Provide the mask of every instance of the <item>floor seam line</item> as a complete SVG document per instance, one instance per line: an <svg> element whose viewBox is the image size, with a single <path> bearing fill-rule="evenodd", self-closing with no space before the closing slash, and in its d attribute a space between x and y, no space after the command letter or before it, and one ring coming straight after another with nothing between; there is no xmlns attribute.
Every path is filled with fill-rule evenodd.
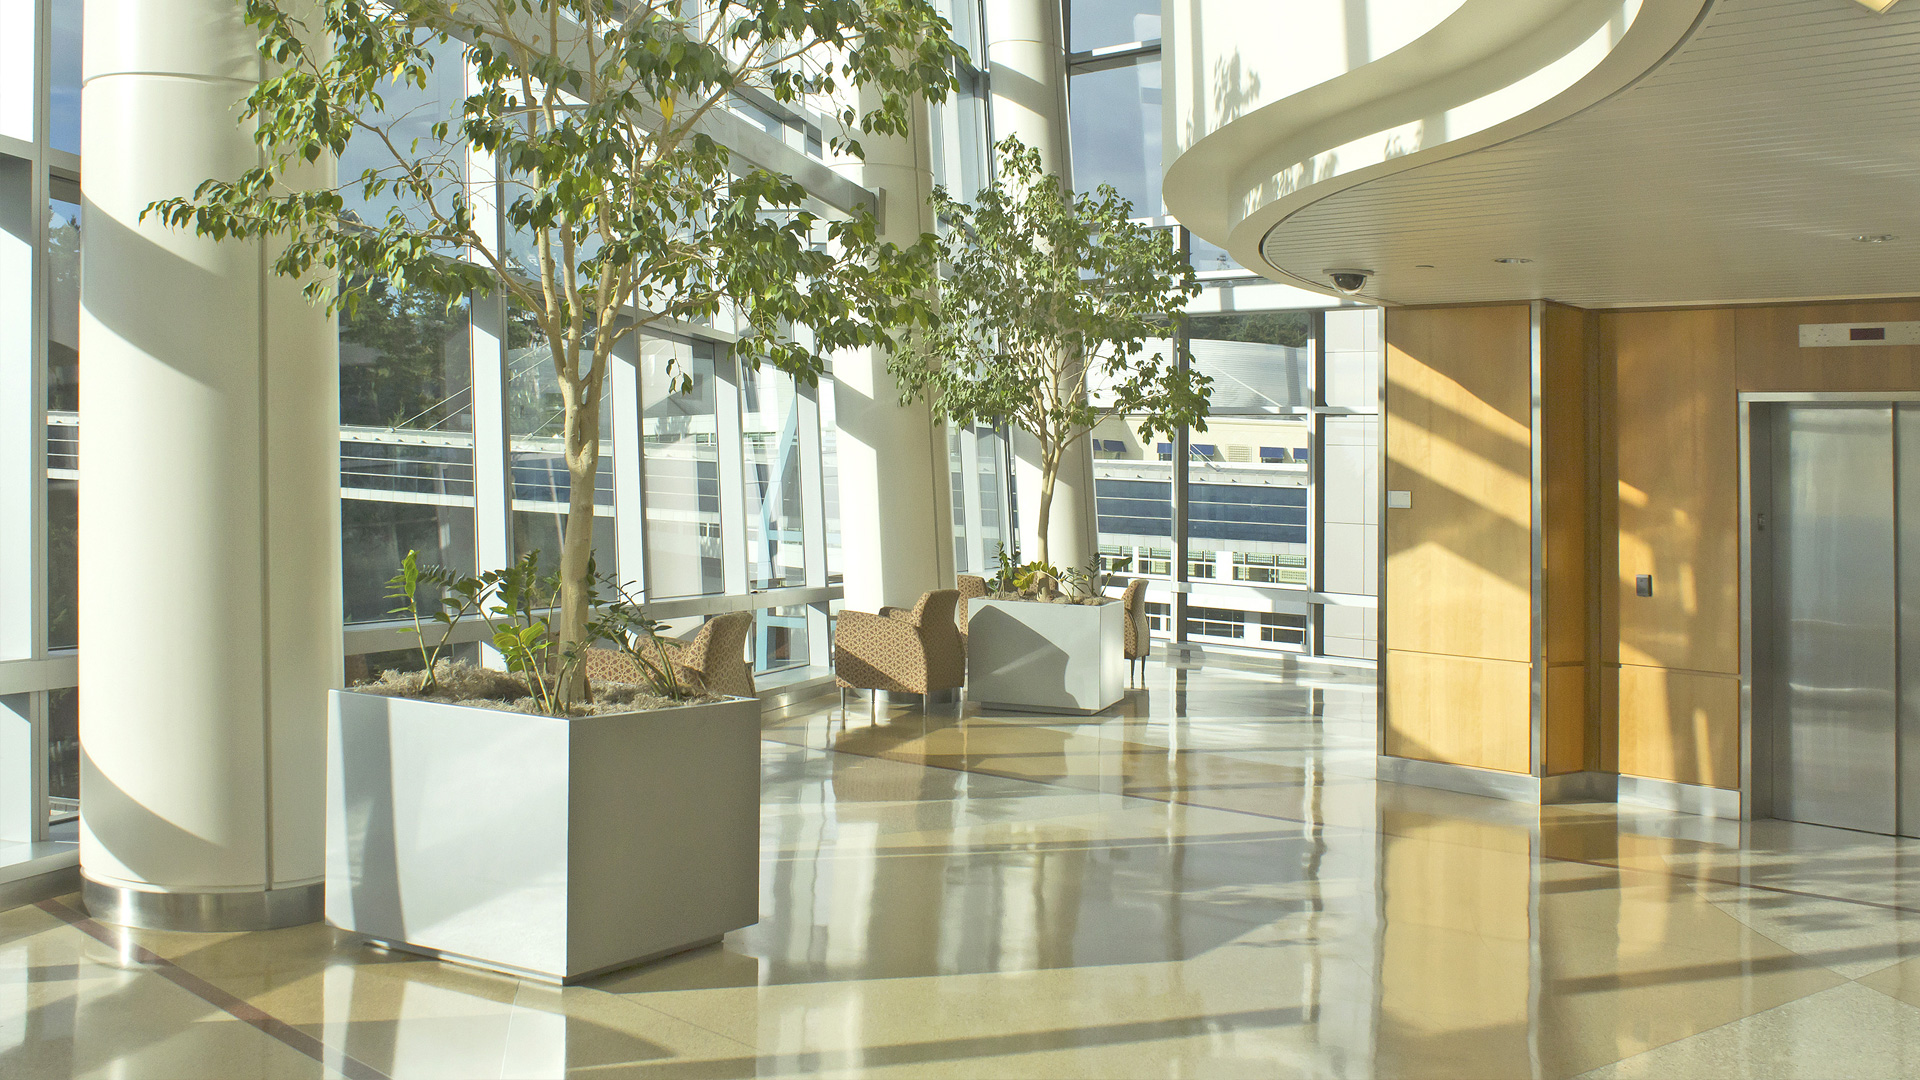
<svg viewBox="0 0 1920 1080"><path fill-rule="evenodd" d="M113 930L56 899L47 899L34 905L79 932L119 951L131 945L132 959L148 967L160 978L280 1043L353 1080L394 1080L390 1075L286 1021L137 943L116 941ZM335 1056L339 1064L328 1061L329 1055Z"/></svg>

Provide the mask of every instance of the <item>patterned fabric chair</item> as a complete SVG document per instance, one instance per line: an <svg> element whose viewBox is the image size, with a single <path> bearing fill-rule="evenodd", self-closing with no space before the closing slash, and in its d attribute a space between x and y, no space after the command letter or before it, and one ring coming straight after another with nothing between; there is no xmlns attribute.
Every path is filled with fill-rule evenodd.
<svg viewBox="0 0 1920 1080"><path fill-rule="evenodd" d="M963 574L956 577L958 599L956 609L956 617L963 655L967 645L969 609L969 600L976 598L984 598L987 594L987 584L984 578Z"/></svg>
<svg viewBox="0 0 1920 1080"><path fill-rule="evenodd" d="M965 655L955 615L957 590L934 590L923 595L911 611L884 607L879 614L845 610L839 613L835 636L835 680L842 689L843 711L847 689L860 689L925 695L962 686L965 678ZM872 708L877 718L877 700Z"/></svg>
<svg viewBox="0 0 1920 1080"><path fill-rule="evenodd" d="M1151 645L1146 610L1146 580L1135 578L1126 586L1121 598L1125 608L1123 654L1129 663L1129 680L1133 678L1136 662L1139 670L1140 684L1144 685L1145 664Z"/></svg>
<svg viewBox="0 0 1920 1080"><path fill-rule="evenodd" d="M745 697L756 696L752 671L745 659L746 640L753 627L753 612L737 611L713 616L690 637L682 639L660 639L652 659L671 661L677 680L712 694ZM603 648L588 649L585 666L588 678L642 684L646 681L632 660L621 652Z"/></svg>

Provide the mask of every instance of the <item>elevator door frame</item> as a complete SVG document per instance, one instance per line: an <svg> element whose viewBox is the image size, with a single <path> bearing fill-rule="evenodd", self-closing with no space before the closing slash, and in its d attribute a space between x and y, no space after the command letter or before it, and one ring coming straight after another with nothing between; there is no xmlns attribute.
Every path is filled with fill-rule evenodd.
<svg viewBox="0 0 1920 1080"><path fill-rule="evenodd" d="M1770 510L1772 485L1772 436L1774 415L1780 406L1827 404L1887 405L1920 404L1920 392L1747 392L1738 394L1740 455L1740 701L1741 819L1748 820L1774 818L1774 725L1769 680L1758 677L1770 668L1772 634L1760 641L1755 634L1755 613L1773 611L1772 572L1756 574L1755 566L1772 568L1771 532L1756 529L1756 514Z"/></svg>

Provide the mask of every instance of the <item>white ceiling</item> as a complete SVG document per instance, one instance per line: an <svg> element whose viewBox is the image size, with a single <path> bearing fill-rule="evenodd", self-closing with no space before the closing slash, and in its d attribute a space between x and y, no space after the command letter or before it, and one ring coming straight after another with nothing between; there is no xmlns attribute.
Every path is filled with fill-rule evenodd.
<svg viewBox="0 0 1920 1080"><path fill-rule="evenodd" d="M1375 269L1364 295L1396 304L1547 298L1586 307L1920 295L1920 3L1876 15L1852 0L1716 0L1686 42L1639 82L1580 113L1504 143L1360 184L1303 207L1267 232L1262 253L1282 273L1324 287L1327 266ZM1854 242L1854 235L1895 235L1879 245ZM1518 266L1495 263L1500 256L1532 259Z"/></svg>

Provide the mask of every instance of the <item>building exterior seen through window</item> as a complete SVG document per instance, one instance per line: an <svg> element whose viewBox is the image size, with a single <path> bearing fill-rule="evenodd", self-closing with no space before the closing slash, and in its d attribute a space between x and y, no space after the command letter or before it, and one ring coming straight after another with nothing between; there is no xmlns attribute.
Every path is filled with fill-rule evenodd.
<svg viewBox="0 0 1920 1080"><path fill-rule="evenodd" d="M0 59L0 659L13 673L0 697L0 727L9 733L0 752L0 844L75 840L79 762L76 685L78 444L80 435L79 248L83 225L79 182L81 10L78 0L28 0L0 7L0 42L9 43Z"/></svg>
<svg viewBox="0 0 1920 1080"><path fill-rule="evenodd" d="M1155 637L1263 650L1373 659L1377 650L1380 319L1376 309L1274 310L1258 301L1258 281L1225 252L1162 217L1160 5L1149 0L1069 0L1066 6L1073 187L1085 191L1109 184L1134 204L1136 218L1167 225L1185 246L1208 291L1194 304L1185 331L1194 367L1212 377L1211 415L1205 430L1143 439L1135 422L1112 420L1092 434L1100 555L1109 570L1149 579L1149 620Z"/></svg>

